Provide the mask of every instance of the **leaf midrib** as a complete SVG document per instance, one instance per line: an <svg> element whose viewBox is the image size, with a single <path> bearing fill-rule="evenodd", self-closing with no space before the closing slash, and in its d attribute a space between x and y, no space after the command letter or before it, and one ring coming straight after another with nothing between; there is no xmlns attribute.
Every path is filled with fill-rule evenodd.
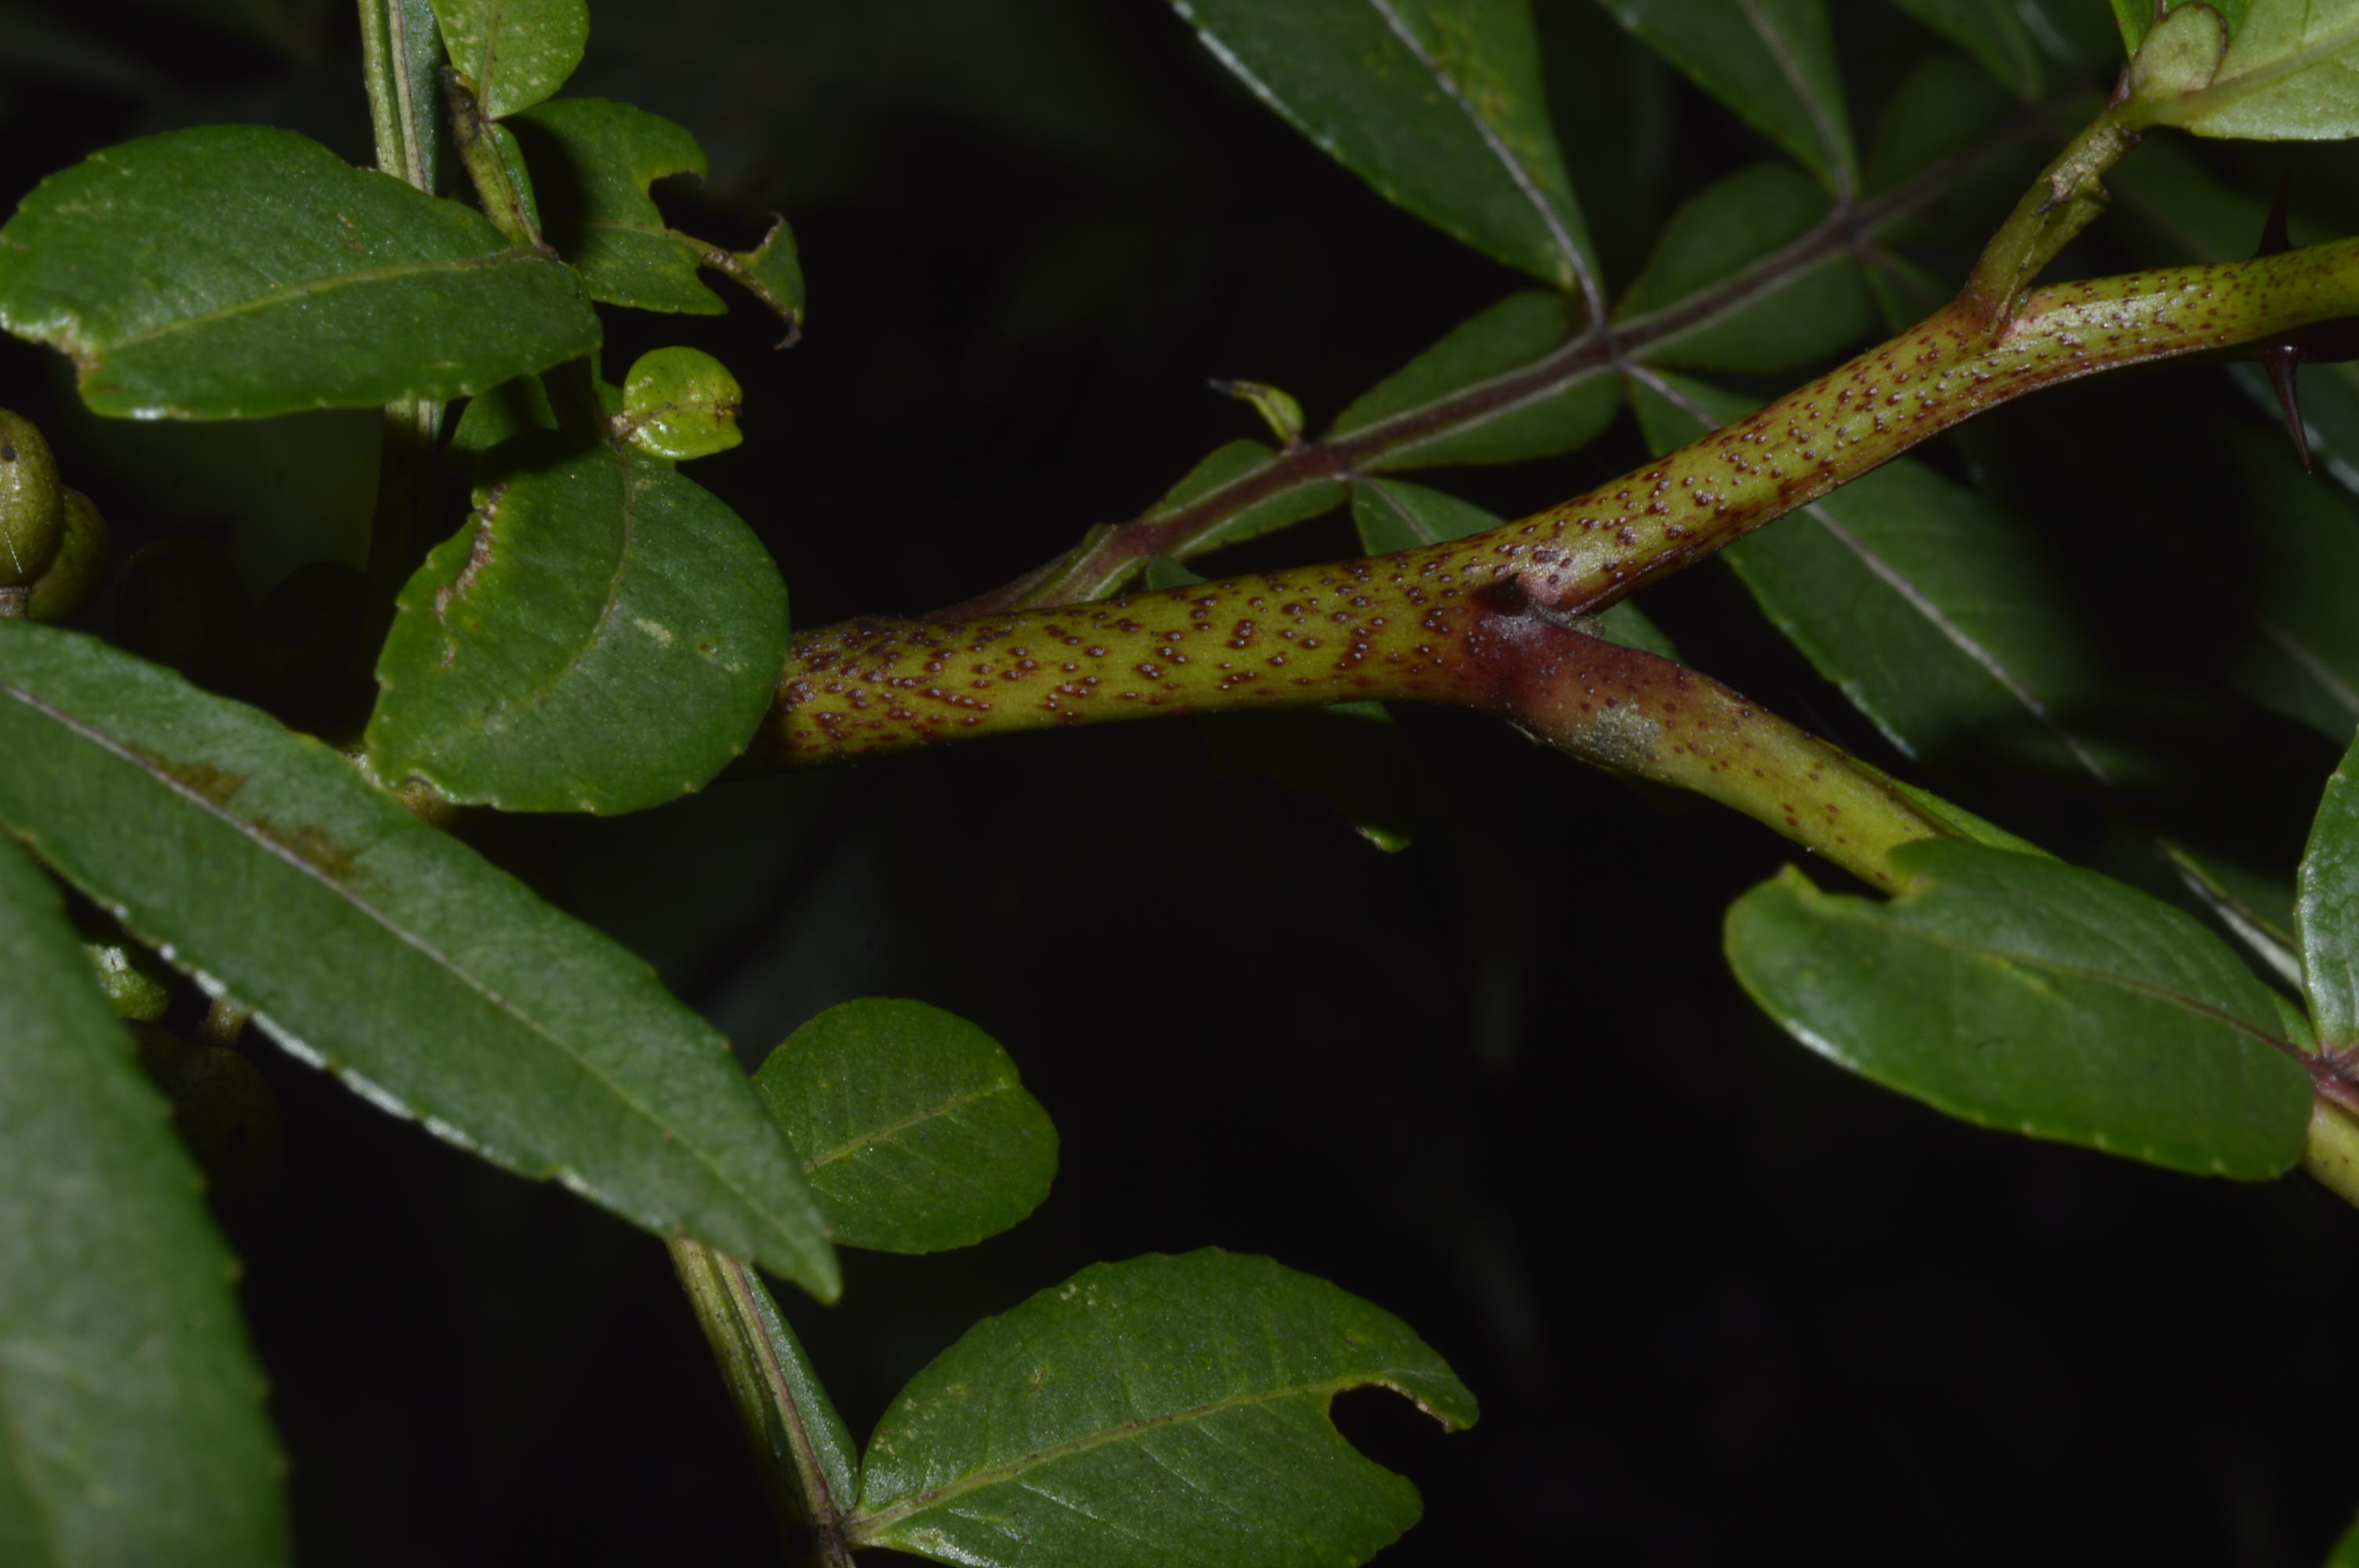
<svg viewBox="0 0 2359 1568"><path fill-rule="evenodd" d="M941 1103L857 1134L823 1153L805 1160L801 1167L807 1177L824 1167L848 1158L866 1148L963 1107L999 1094L1010 1092L1015 1086L1003 1082L996 1082L981 1088L955 1096Z"/></svg>
<svg viewBox="0 0 2359 1568"><path fill-rule="evenodd" d="M2306 43L2253 69L2165 103L2157 118L2174 124L2187 123L2234 105L2341 53L2359 47L2359 13L2324 35L2321 40Z"/></svg>
<svg viewBox="0 0 2359 1568"><path fill-rule="evenodd" d="M182 317L120 337L92 341L92 351L98 358L130 348L145 346L170 336L283 305L295 303L349 287L402 281L414 276L484 269L515 261L547 260L541 252L529 247L508 247L479 256L417 262L339 274L296 283L201 313Z"/></svg>
<svg viewBox="0 0 2359 1568"><path fill-rule="evenodd" d="M848 1536L853 1545L882 1544L885 1532L901 1522L967 1493L1012 1481L1034 1469L1161 1427L1207 1418L1223 1411L1317 1394L1328 1399L1360 1387L1378 1386L1391 1389L1430 1411L1425 1400L1399 1378L1407 1374L1405 1368L1388 1368L1377 1372L1346 1375L1329 1379L1236 1395L1156 1415L1135 1418L970 1473L954 1481L872 1512L856 1506L847 1519Z"/></svg>
<svg viewBox="0 0 2359 1568"><path fill-rule="evenodd" d="M2300 1066L2310 1054L2290 1042L2220 1006L2156 982L2050 957L2027 954L1921 926L1882 918L1878 911L1843 915L1880 930L1900 934L1955 952L2020 966L2063 978L2085 980L2154 1000L2222 1024L2290 1058Z"/></svg>
<svg viewBox="0 0 2359 1568"><path fill-rule="evenodd" d="M624 594L624 580L636 557L638 498L630 459L603 448L598 454L610 470L620 494L620 540L597 613L586 633L556 667L533 680L519 696L501 700L496 710L504 714L531 715L545 709L566 682L603 648ZM431 767L423 759L456 735L479 730L483 721L481 714L462 714L453 727L440 731L430 744L422 740L407 748L416 759L401 765L413 770ZM497 509L482 523L497 546ZM461 640L445 626L444 636L454 643ZM601 478L608 477L609 469L602 466Z"/></svg>
<svg viewBox="0 0 2359 1568"><path fill-rule="evenodd" d="M679 1147L791 1247L799 1260L808 1251L770 1216L766 1206L734 1181L696 1141L684 1136L571 1044L384 911L205 795L157 768L103 731L51 705L14 682L0 682L0 692L45 717L86 743L93 745L177 795L250 843L327 889L481 999L499 1016L508 1019L576 1065L632 1113L660 1132L665 1142ZM551 1170L589 1184L586 1174L552 1161Z"/></svg>

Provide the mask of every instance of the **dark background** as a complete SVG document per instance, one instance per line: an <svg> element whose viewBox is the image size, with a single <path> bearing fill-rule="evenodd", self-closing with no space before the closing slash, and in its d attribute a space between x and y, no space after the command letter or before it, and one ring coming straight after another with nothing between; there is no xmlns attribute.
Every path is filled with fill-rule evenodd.
<svg viewBox="0 0 2359 1568"><path fill-rule="evenodd" d="M1479 1427L1448 1437L1385 1394L1342 1400L1345 1430L1423 1489L1428 1518L1386 1562L2316 1563L2359 1499L2359 1437L2337 1419L2359 1218L2300 1180L2245 1189L1973 1130L1838 1073L1767 1026L1725 975L1718 928L1727 902L1791 857L1754 824L1628 789L1462 715L1403 713L1418 842L1379 855L1316 798L1223 763L1235 750L1192 720L984 744L831 774L734 784L636 819L477 824L485 850L646 954L754 1060L821 1007L860 995L913 996L973 1018L1006 1045L1063 1134L1060 1185L1030 1223L970 1251L919 1260L850 1253L837 1307L783 1298L855 1433L963 1327L1096 1260L1212 1245L1271 1254L1397 1311L1450 1358L1484 1403ZM615 315L606 371L666 341L721 352L748 384L747 446L694 470L761 530L784 566L800 622L926 609L984 590L1145 505L1213 445L1258 431L1204 379L1245 375L1294 391L1317 423L1516 279L1379 201L1240 90L1167 8L1090 0L596 0L591 58L571 91L626 98L689 124L713 157L713 179L664 198L681 225L750 244L772 209L792 218L811 286L808 337L785 355L754 311L689 321ZM302 1561L348 1565L770 1560L770 1530L728 1405L658 1244L581 1202L488 1169L257 1044L286 1123L281 1178L227 1218L286 1444ZM2289 867L2332 752L2313 736L2214 702L2205 487L2223 484L2190 425L2264 422L2212 372L2188 369L2064 392L2000 415L1935 462L1993 474L2037 522L2125 674L2123 723L2171 740L2182 767L2124 805L1995 771L1966 747L1915 775L2065 852L2154 881L2123 849L2123 816L2187 827L2265 866ZM287 123L369 162L351 15L93 1L0 21L0 196L124 135L220 118ZM331 415L255 428L105 427L79 415L51 355L0 344L0 400L39 416L125 543L192 532L227 544L258 590L300 560L357 549L373 416ZM1560 124L1609 274L1626 284L1671 201L1765 149L1580 3L1539 0ZM1899 765L1713 569L1652 590L1647 602L1702 665L1872 757ZM1506 514L1561 500L1642 456L1626 423L1579 455L1438 481ZM1838 6L1862 129L1930 38L1883 6ZM1256 546L1255 562L1357 553L1341 518ZM30 48L22 29L50 23L107 41L103 55ZM2349 164L2306 153L2331 213ZM2097 244L2067 266L2142 260ZM2100 523L2146 519L2136 551Z"/></svg>

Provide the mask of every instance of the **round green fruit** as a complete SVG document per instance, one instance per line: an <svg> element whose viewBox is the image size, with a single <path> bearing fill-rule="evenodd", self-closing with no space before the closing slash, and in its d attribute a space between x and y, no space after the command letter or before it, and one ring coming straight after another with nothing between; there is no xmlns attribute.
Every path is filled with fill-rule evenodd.
<svg viewBox="0 0 2359 1568"><path fill-rule="evenodd" d="M23 585L38 579L56 553L65 528L63 493L53 455L38 428L16 414L0 409L0 586Z"/></svg>
<svg viewBox="0 0 2359 1568"><path fill-rule="evenodd" d="M103 582L110 563L111 546L107 527L94 505L82 492L69 489L64 492L62 537L49 567L30 585L26 610L27 618L38 621L62 621L82 608Z"/></svg>

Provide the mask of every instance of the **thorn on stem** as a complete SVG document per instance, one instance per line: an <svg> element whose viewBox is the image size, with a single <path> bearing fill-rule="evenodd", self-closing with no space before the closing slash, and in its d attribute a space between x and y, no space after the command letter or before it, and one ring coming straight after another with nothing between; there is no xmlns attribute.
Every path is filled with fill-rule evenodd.
<svg viewBox="0 0 2359 1568"><path fill-rule="evenodd" d="M2256 354L2277 401L2305 474L2313 470L2300 406L2297 371L2303 355L2290 337L2260 346ZM2255 255L2260 258L2289 250L2288 225L2290 172L2289 166L2281 175Z"/></svg>

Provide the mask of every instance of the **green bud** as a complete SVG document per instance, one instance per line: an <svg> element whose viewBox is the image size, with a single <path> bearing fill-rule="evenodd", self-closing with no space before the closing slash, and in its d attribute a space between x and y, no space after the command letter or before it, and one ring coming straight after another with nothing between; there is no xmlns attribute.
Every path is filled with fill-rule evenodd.
<svg viewBox="0 0 2359 1568"><path fill-rule="evenodd" d="M2146 37L2129 68L2131 97L2147 103L2200 91L2209 85L2219 69L2229 43L2229 29L2224 16L2210 5L2185 3L2157 23Z"/></svg>
<svg viewBox="0 0 2359 1568"><path fill-rule="evenodd" d="M699 350L672 346L645 353L633 364L624 385L624 414L616 422L617 433L642 449L667 460L679 460L712 454L737 446L743 438L737 419L744 397L739 384L722 362Z"/></svg>
<svg viewBox="0 0 2359 1568"><path fill-rule="evenodd" d="M149 1023L161 1016L169 1003L174 975L154 955L136 946L120 940L85 942L84 946L100 985L119 1017Z"/></svg>
<svg viewBox="0 0 2359 1568"><path fill-rule="evenodd" d="M110 563L111 548L108 528L94 505L82 492L69 489L64 492L62 536L55 555L46 570L31 583L26 611L27 618L41 621L63 621L83 606L103 581Z"/></svg>
<svg viewBox="0 0 2359 1568"><path fill-rule="evenodd" d="M56 553L64 528L63 492L53 455L37 427L16 414L0 409L0 587L26 584L38 577Z"/></svg>

